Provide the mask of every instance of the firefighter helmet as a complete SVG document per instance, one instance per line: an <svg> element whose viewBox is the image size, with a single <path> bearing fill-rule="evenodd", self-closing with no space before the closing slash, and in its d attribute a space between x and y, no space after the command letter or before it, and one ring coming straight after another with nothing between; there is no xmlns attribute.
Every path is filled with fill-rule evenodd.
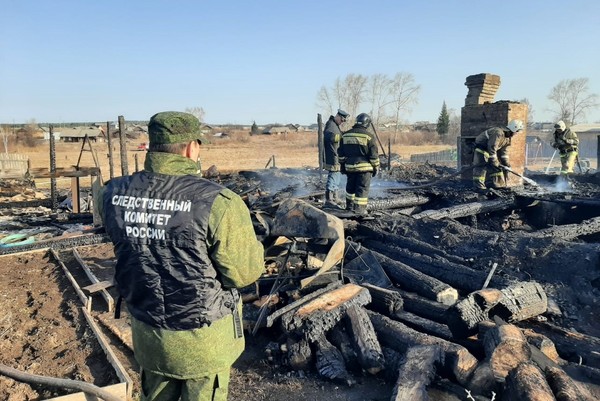
<svg viewBox="0 0 600 401"><path fill-rule="evenodd" d="M368 128L370 126L371 122L371 117L366 113L360 113L356 118L356 125L360 126L364 128Z"/></svg>
<svg viewBox="0 0 600 401"><path fill-rule="evenodd" d="M566 129L566 123L565 125L564 121L560 120L554 126L554 128L558 130L563 131Z"/></svg>
<svg viewBox="0 0 600 401"><path fill-rule="evenodd" d="M524 126L522 121L520 120L511 120L507 125L507 129L511 131L512 133L516 133L523 130Z"/></svg>

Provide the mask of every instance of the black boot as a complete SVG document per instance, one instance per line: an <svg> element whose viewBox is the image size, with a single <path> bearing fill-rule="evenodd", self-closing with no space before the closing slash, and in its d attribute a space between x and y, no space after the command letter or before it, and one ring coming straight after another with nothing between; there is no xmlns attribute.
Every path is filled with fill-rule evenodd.
<svg viewBox="0 0 600 401"><path fill-rule="evenodd" d="M325 202L324 207L332 208L337 206L333 200L333 192L328 190L327 190L325 194Z"/></svg>
<svg viewBox="0 0 600 401"><path fill-rule="evenodd" d="M357 215L362 216L366 216L367 214L367 206L365 205L355 205L354 212Z"/></svg>

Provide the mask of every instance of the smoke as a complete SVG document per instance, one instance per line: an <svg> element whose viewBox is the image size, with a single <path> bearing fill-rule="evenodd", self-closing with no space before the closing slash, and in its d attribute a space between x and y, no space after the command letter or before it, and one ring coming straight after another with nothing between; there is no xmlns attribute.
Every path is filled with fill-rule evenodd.
<svg viewBox="0 0 600 401"><path fill-rule="evenodd" d="M391 188L405 188L410 187L410 185L394 181L390 181L377 178L372 178L369 193L369 198L377 198L384 197L386 198L390 196L389 192L386 191Z"/></svg>

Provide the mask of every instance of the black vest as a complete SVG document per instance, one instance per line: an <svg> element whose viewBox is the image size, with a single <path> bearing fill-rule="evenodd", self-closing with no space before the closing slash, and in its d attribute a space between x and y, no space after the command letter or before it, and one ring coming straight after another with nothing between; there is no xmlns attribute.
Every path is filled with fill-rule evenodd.
<svg viewBox="0 0 600 401"><path fill-rule="evenodd" d="M129 312L137 319L153 327L174 330L190 330L208 325L230 313L235 306L237 292L223 289L219 280L218 273L209 258L206 244L208 221L212 204L223 187L194 175L174 176L142 171L129 176L117 178L110 181L104 193L104 225L114 245L117 258L115 277L119 292L126 300Z"/></svg>

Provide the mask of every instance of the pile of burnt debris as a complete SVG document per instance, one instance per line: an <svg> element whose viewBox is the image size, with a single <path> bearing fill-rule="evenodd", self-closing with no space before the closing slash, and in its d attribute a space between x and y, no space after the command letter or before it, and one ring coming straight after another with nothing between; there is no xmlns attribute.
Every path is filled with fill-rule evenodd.
<svg viewBox="0 0 600 401"><path fill-rule="evenodd" d="M359 217L340 209L324 209L319 175L302 170L288 170L241 172L243 179L223 182L246 196L256 218L256 229L265 243L267 272L253 288L246 288L246 322L254 334L269 329L281 334L267 348L268 358L275 364L303 372L316 370L321 376L351 386L363 375L380 375L396 383L392 400L427 400L427 386L444 378L448 391L482 400L487 399L598 399L600 386L600 325L596 313L600 291L600 256L599 177L591 175L576 177L567 191L556 189L556 177L538 176L537 185L479 194L452 169L427 165L410 169L421 169L422 176L417 183L395 179L405 173L400 167L373 181L368 217Z"/></svg>
<svg viewBox="0 0 600 401"><path fill-rule="evenodd" d="M273 338L266 351L269 362L300 372L314 371L328 379L351 386L364 375L376 375L395 382L393 400L426 400L428 386L444 381L448 392L478 400L591 400L600 398L600 321L597 316L600 289L600 176L592 174L577 176L569 189L556 189L556 176L532 176L539 185L514 187L506 190L477 193L454 169L426 164L404 165L384 172L372 182L368 216L356 216L340 208L323 208L325 174L314 169L270 169L210 177L241 195L250 207L257 235L265 246L265 275L243 291L246 328L255 335L263 333ZM107 241L100 228L92 226L91 213L63 214L69 224L78 219L89 225L67 238L48 238L19 246L0 248L0 252L25 251L42 245L51 248ZM54 213L47 217L16 214L9 224L63 226Z"/></svg>

